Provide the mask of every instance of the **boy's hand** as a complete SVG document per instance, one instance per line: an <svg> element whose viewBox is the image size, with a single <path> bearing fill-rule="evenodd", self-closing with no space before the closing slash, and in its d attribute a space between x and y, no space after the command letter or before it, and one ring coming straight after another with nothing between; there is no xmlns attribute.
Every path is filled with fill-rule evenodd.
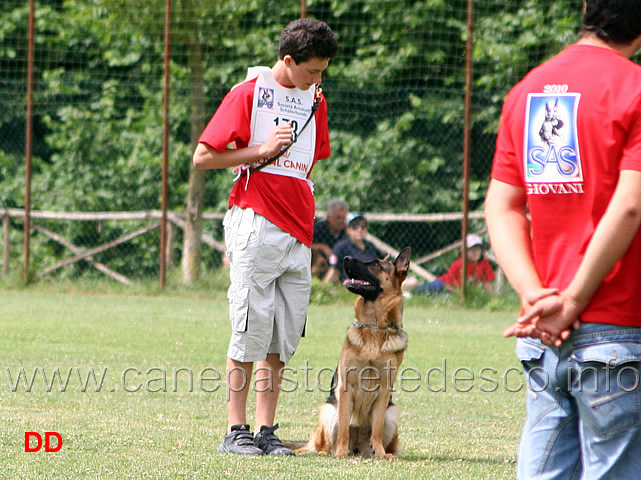
<svg viewBox="0 0 641 480"><path fill-rule="evenodd" d="M292 142L293 138L293 131L290 123L286 123L275 127L269 138L259 149L260 158L269 158L278 154L281 150Z"/></svg>

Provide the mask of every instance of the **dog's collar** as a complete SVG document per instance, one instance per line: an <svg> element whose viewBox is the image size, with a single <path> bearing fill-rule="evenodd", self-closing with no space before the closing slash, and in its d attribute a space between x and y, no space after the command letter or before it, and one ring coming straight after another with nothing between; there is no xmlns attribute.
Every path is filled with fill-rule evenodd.
<svg viewBox="0 0 641 480"><path fill-rule="evenodd" d="M380 326L372 324L364 324L360 323L357 319L352 323L352 327L361 328L387 329L391 329L399 331L401 331L401 330L398 326L394 324L390 324L385 326Z"/></svg>

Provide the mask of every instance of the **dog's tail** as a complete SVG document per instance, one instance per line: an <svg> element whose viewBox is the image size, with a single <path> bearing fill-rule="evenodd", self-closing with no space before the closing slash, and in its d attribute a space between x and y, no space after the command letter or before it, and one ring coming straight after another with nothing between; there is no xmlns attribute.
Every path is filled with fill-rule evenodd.
<svg viewBox="0 0 641 480"><path fill-rule="evenodd" d="M297 452L306 452L308 453L316 451L314 447L313 442L307 441L299 441L281 440L284 446L293 450Z"/></svg>

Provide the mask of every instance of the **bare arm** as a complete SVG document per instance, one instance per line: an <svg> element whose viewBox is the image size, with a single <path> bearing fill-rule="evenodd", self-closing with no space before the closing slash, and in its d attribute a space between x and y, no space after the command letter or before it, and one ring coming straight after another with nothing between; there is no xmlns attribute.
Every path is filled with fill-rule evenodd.
<svg viewBox="0 0 641 480"><path fill-rule="evenodd" d="M491 180L485 203L485 216L491 243L498 262L521 300L522 307L526 310L541 299L558 298L549 296L559 293L556 288L544 288L536 271L532 251L529 222L526 210L526 196L523 188L504 183L496 180ZM524 325L522 320L507 328L504 333L505 336L529 336L541 338L544 343L551 344L570 335L570 331L566 328L551 333L537 328L536 323L538 316L534 316Z"/></svg>
<svg viewBox="0 0 641 480"><path fill-rule="evenodd" d="M641 172L627 170L621 172L616 189L605 213L601 219L589 244L585 255L573 279L565 291L558 297L547 298L536 304L521 318L521 323L525 324L541 317L536 323L537 329L549 329L548 325L553 324L560 325L569 324L586 308L605 277L625 254L641 223Z"/></svg>
<svg viewBox="0 0 641 480"><path fill-rule="evenodd" d="M574 278L566 290L566 294L575 300L577 304L584 309L588 304L604 278L627 251L641 223L641 172L637 171L626 170L621 172L617 186L613 196L604 215L601 219L590 242L584 258Z"/></svg>
<svg viewBox="0 0 641 480"><path fill-rule="evenodd" d="M337 268L333 267L330 267L326 274L325 278L324 279L324 283L337 283L340 277L340 274Z"/></svg>
<svg viewBox="0 0 641 480"><path fill-rule="evenodd" d="M268 141L261 145L238 149L227 149L223 151L219 151L204 143L199 143L193 155L193 164L198 169L219 169L233 167L247 163L252 163L262 159L271 157L279 153L281 149L290 143L292 139L292 129L290 123L286 123L276 127L272 132Z"/></svg>
<svg viewBox="0 0 641 480"><path fill-rule="evenodd" d="M311 247L313 249L317 249L321 251L328 258L331 256L332 252L332 248L327 245L328 244L322 243L313 243Z"/></svg>
<svg viewBox="0 0 641 480"><path fill-rule="evenodd" d="M518 295L524 308L530 305L540 298L556 291L552 289L544 289L535 268L532 252L530 233L530 224L526 212L526 194L523 188L504 183L493 179L490 183L485 202L485 216L491 244L499 265Z"/></svg>

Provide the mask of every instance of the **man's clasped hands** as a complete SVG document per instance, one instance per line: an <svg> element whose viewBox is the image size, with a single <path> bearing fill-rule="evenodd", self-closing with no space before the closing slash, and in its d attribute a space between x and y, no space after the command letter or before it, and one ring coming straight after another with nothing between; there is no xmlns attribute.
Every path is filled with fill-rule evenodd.
<svg viewBox="0 0 641 480"><path fill-rule="evenodd" d="M539 338L544 345L559 347L570 337L573 329L577 330L580 326L579 316L583 309L578 303L565 292L561 292L555 288L540 288L527 293L522 301L523 305L522 314L515 323L502 332L505 337L513 336Z"/></svg>

